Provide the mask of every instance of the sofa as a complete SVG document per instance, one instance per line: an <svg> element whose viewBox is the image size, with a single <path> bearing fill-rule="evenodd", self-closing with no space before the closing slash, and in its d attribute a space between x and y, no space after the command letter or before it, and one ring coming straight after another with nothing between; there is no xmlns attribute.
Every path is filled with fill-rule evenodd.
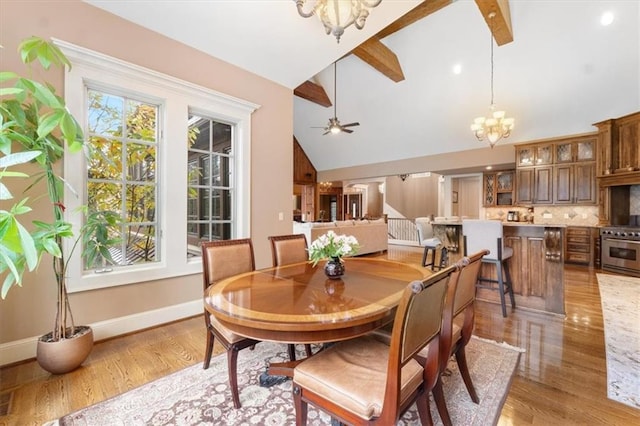
<svg viewBox="0 0 640 426"><path fill-rule="evenodd" d="M293 234L305 234L309 246L316 239L331 230L338 234L351 235L356 238L360 246L357 255L386 251L388 248L388 228L384 218L372 220L350 220L330 222L308 222L304 223L294 222L293 229Z"/></svg>

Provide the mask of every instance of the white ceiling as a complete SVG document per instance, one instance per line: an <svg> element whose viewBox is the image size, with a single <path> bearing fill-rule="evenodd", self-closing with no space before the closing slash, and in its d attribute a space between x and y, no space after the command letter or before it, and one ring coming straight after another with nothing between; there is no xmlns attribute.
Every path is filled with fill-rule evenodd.
<svg viewBox="0 0 640 426"><path fill-rule="evenodd" d="M352 134L322 135L323 131L313 126L325 126L334 110L294 97L294 134L318 171L483 147L468 129L474 117L487 114L490 100L489 30L475 2L471 0L458 1L386 38L382 41L397 55L405 76L405 81L395 83L353 55L348 56L338 62L337 115L342 123L361 122ZM495 48L495 102L517 121L512 136L503 143L513 143L593 131L592 123L640 110L640 0L613 1L579 0L534 1L510 0L514 42ZM421 2L417 0L385 0L372 11L363 30L348 28L339 45L333 36L327 36L317 18L304 19L298 15L293 0L270 0L156 1L151 8L147 0L84 0L89 3L293 89L309 78L321 84L333 100L333 76L331 63ZM615 21L607 27L600 25L600 17L606 10L614 13ZM454 64L462 65L461 75L452 74Z"/></svg>

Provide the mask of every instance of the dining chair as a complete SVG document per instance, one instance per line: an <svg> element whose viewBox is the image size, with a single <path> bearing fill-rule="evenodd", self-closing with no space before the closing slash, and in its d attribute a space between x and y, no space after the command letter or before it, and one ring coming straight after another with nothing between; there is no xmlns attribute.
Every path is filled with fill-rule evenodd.
<svg viewBox="0 0 640 426"><path fill-rule="evenodd" d="M248 239L235 239L206 242L202 242L203 285L205 290L220 281L231 276L255 270L255 262L252 241ZM203 368L208 369L210 364L215 338L224 347L227 353L227 358L229 381L234 407L240 408L240 404L237 380L237 362L238 352L245 348L255 346L259 341L240 336L230 331L205 309L204 315L207 332L206 350Z"/></svg>
<svg viewBox="0 0 640 426"><path fill-rule="evenodd" d="M272 260L273 266L282 266L306 261L309 259L307 242L304 234L292 234L288 235L269 236L272 252Z"/></svg>
<svg viewBox="0 0 640 426"><path fill-rule="evenodd" d="M288 235L268 236L271 246L273 267L283 266L295 263L308 261L309 257L307 247L307 242L304 234L292 234ZM292 361L296 360L295 345L291 343L288 347L288 352L289 356ZM313 355L311 345L305 343L305 350L307 357Z"/></svg>
<svg viewBox="0 0 640 426"><path fill-rule="evenodd" d="M434 236L433 227L429 218L425 217L415 217L415 223L418 235L419 244L424 247L424 250L422 260L422 266L425 267L431 266L431 270L441 269L446 266L447 260L447 250L440 239ZM440 247L440 258L437 264L436 263L437 248ZM428 261L429 254L431 254L431 260Z"/></svg>
<svg viewBox="0 0 640 426"><path fill-rule="evenodd" d="M448 267L421 281L413 281L406 286L396 311L390 344L386 344L369 335L337 343L307 359L295 367L293 375L293 391L296 414L296 425L306 425L309 403L326 412L340 422L357 425L372 424L390 425L396 423L401 415L416 402L422 424L433 424L430 412L428 395L438 379L438 349L445 293L456 267ZM414 356L426 346L430 347L424 368L415 360Z"/></svg>
<svg viewBox="0 0 640 426"><path fill-rule="evenodd" d="M456 285L449 285L445 299L445 306L443 310L439 350L439 377L433 389L434 400L443 424L447 426L452 424L446 404L442 381L450 357L454 355L467 390L473 402L478 404L479 400L470 375L466 360L465 348L469 341L473 332L475 316L475 303L476 283L480 272L482 258L490 252L483 250L468 257L464 257L453 266L458 268ZM417 356L418 361L424 364L427 355L424 349Z"/></svg>
<svg viewBox="0 0 640 426"><path fill-rule="evenodd" d="M507 316L505 293L509 294L512 309L515 309L516 305L509 266L509 260L513 255L513 249L504 245L503 232L503 224L499 221L494 220L462 219L462 227L464 242L464 254L473 253L488 249L490 253L483 257L482 262L495 265L497 278L479 276L478 281L477 288L483 288L495 290L493 284L497 283L503 317Z"/></svg>

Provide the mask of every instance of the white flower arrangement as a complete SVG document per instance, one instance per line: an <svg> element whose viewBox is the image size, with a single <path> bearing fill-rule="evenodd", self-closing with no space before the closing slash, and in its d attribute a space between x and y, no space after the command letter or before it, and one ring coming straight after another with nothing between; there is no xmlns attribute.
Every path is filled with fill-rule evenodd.
<svg viewBox="0 0 640 426"><path fill-rule="evenodd" d="M338 235L333 231L329 230L326 234L321 236L312 242L309 248L310 260L314 266L321 260L330 258L339 259L344 256L353 255L357 253L359 246L357 239L354 236Z"/></svg>

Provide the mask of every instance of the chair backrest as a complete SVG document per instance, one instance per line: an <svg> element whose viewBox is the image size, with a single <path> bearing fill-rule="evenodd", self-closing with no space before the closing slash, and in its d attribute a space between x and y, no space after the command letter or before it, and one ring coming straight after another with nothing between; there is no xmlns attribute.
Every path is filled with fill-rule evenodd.
<svg viewBox="0 0 640 426"><path fill-rule="evenodd" d="M498 256L504 252L503 231L503 226L501 222L496 220L466 219L462 221L462 231L465 238L465 254L472 253L476 253L485 250L489 250L489 253L483 258L494 260L503 260ZM497 244L500 240L500 246Z"/></svg>
<svg viewBox="0 0 640 426"><path fill-rule="evenodd" d="M482 250L462 259L463 260L464 267L461 269L455 296L454 300L453 313L454 318L461 313L469 305L475 301L476 293L476 285L482 264L481 262L484 256L488 254L489 250Z"/></svg>
<svg viewBox="0 0 640 426"><path fill-rule="evenodd" d="M307 242L304 234L293 234L291 235L270 236L269 239L271 243L273 266L280 266L307 261L309 257L307 249Z"/></svg>
<svg viewBox="0 0 640 426"><path fill-rule="evenodd" d="M405 289L396 313L391 337L388 368L384 402L379 420L380 424L396 424L401 402L401 370L403 366L413 359L416 354L426 346L430 346L430 354L425 367L433 378L433 384L437 378L438 361L437 350L446 290L457 267L451 266L440 271L421 281L413 281ZM434 386L430 383L429 388Z"/></svg>
<svg viewBox="0 0 640 426"><path fill-rule="evenodd" d="M255 262L252 241L248 239L225 240L206 242L202 242L203 284L205 289L211 285L221 280L237 274L254 271L255 267Z"/></svg>
<svg viewBox="0 0 640 426"><path fill-rule="evenodd" d="M445 306L443 310L441 335L440 336L440 352L439 356L440 372L444 372L451 354L452 347L456 342L453 341L453 320L459 315L465 315L463 328L468 327L464 337L468 340L473 327L474 315L473 305L475 301L476 291L476 284L482 263L481 263L483 256L487 254L488 250L483 250L468 257L464 257L453 265L457 270L452 276L445 299Z"/></svg>
<svg viewBox="0 0 640 426"><path fill-rule="evenodd" d="M430 218L426 217L418 217L414 219L418 234L419 243L421 243L426 239L433 238L434 234L433 229Z"/></svg>

